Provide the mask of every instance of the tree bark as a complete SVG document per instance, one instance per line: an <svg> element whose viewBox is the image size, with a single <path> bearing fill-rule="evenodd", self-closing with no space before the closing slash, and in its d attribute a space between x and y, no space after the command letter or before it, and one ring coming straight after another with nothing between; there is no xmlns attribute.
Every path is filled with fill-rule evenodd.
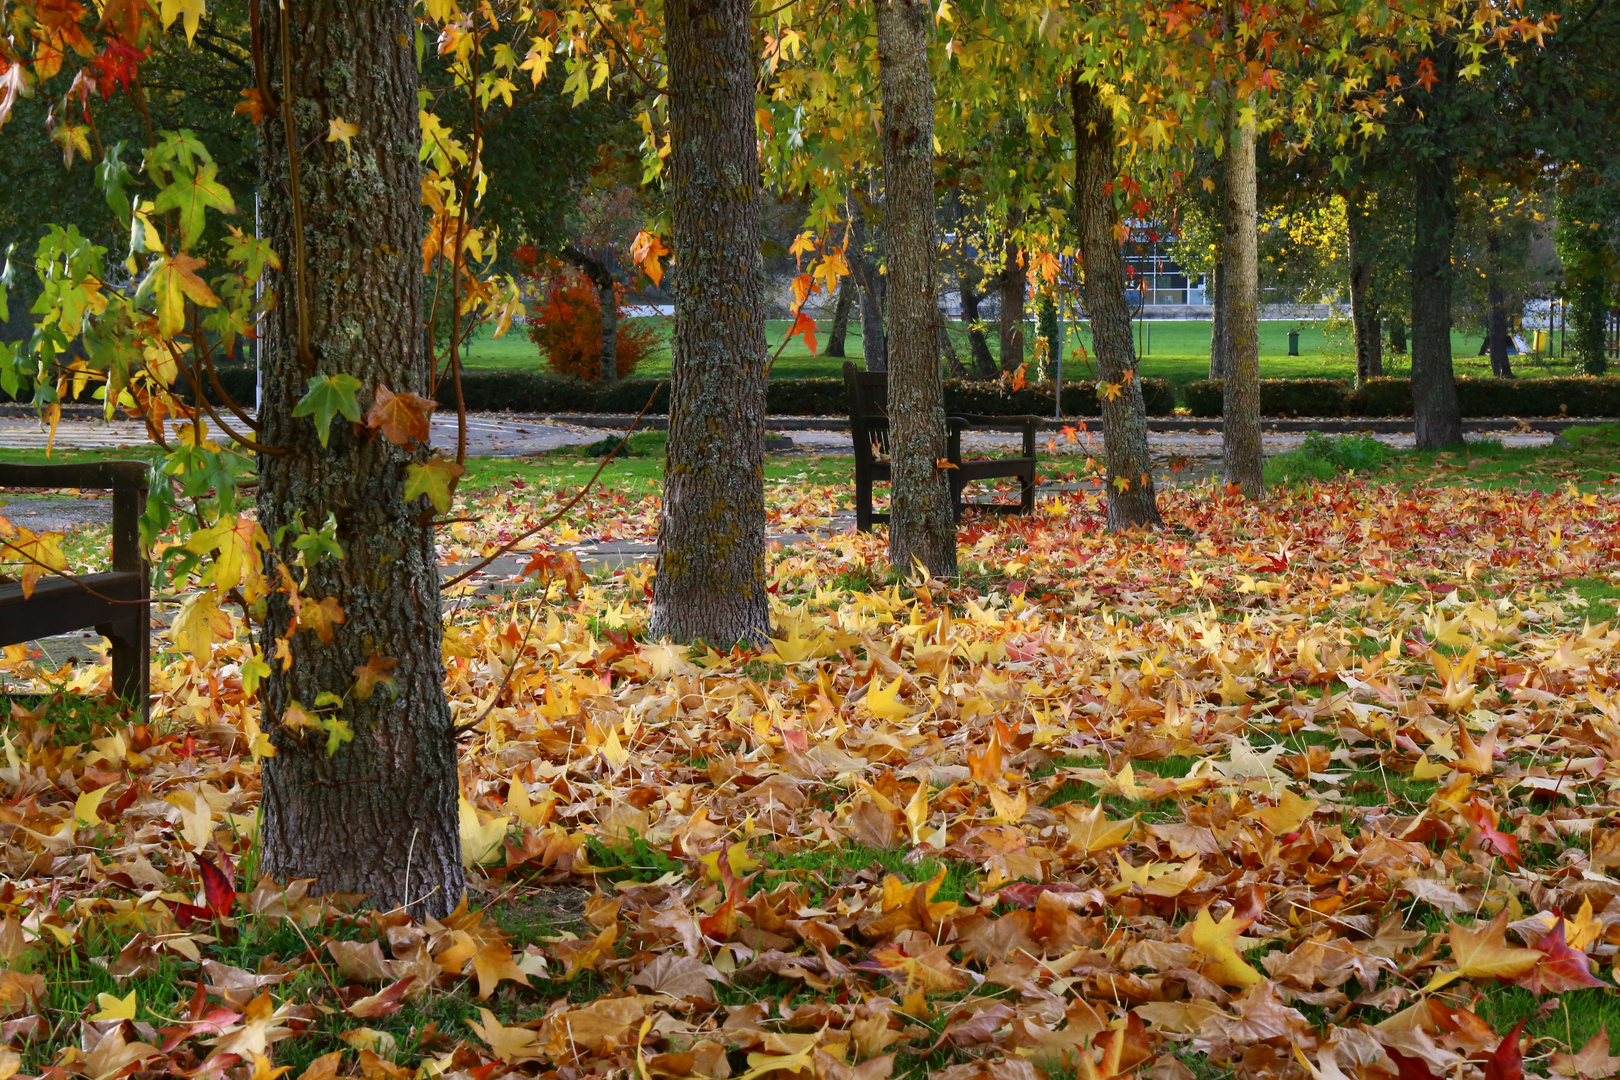
<svg viewBox="0 0 1620 1080"><path fill-rule="evenodd" d="M649 635L684 641L701 639L717 645L764 640L768 625L763 478L766 371L762 272L759 263L761 204L754 107L755 53L748 0L670 0L665 17L672 145L670 182L675 268L669 439Z"/></svg>
<svg viewBox="0 0 1620 1080"><path fill-rule="evenodd" d="M1435 450L1462 442L1462 428L1451 353L1452 306L1454 274L1451 261L1456 215L1453 154L1439 149L1415 162L1415 223L1412 269L1411 383L1414 408L1415 446L1421 450Z"/></svg>
<svg viewBox="0 0 1620 1080"><path fill-rule="evenodd" d="M997 277L1000 315L999 328L1000 366L1003 372L1016 372L1025 363L1025 339L1024 324L1028 273L1023 252L1015 241L1007 241L1003 266ZM1009 224L1016 225L1018 219L1014 218Z"/></svg>
<svg viewBox="0 0 1620 1080"><path fill-rule="evenodd" d="M846 354L846 342L850 315L854 300L855 288L850 277L840 278L825 355L836 358L844 358Z"/></svg>
<svg viewBox="0 0 1620 1080"><path fill-rule="evenodd" d="M884 311L886 280L868 254L869 232L863 210L858 199L852 194L848 204L853 234L851 270L860 288L860 308L862 323L863 356L868 371L887 371L887 339L885 330Z"/></svg>
<svg viewBox="0 0 1620 1080"><path fill-rule="evenodd" d="M1513 378L1508 352L1509 342L1509 326L1506 297L1501 285L1501 242L1498 233L1493 229L1487 233L1488 266L1489 279L1487 285L1487 345L1493 377Z"/></svg>
<svg viewBox="0 0 1620 1080"><path fill-rule="evenodd" d="M602 322L601 337L601 352L598 380L601 385L610 385L617 380L617 357L616 342L618 317L615 277L606 262L589 255L571 246L563 249L563 257L580 269L597 290Z"/></svg>
<svg viewBox="0 0 1620 1080"><path fill-rule="evenodd" d="M932 10L926 0L876 0L877 34L883 109L882 123L885 235L889 277L894 285L887 311L889 355L888 400L892 470L889 555L892 566L907 573L919 562L935 577L954 577L957 572L954 509L949 478L937 464L947 453L944 401L938 359L934 213L934 91L927 54L932 31Z"/></svg>
<svg viewBox="0 0 1620 1080"><path fill-rule="evenodd" d="M1603 375L1607 369L1606 340L1606 323L1609 316L1607 269L1602 231L1591 227L1581 227L1563 254L1566 268L1566 324L1570 350L1581 372L1588 375Z"/></svg>
<svg viewBox="0 0 1620 1080"><path fill-rule="evenodd" d="M1100 403L1105 437L1104 453L1107 488L1107 528L1115 531L1134 527L1162 525L1151 470L1144 399L1137 373L1122 251L1115 232L1119 214L1111 191L1116 178L1112 115L1094 84L1084 82L1077 71L1071 75L1070 89L1076 148L1075 213L1078 246L1083 268L1082 294L1090 323L1098 370L1103 381L1119 389L1104 395Z"/></svg>
<svg viewBox="0 0 1620 1080"><path fill-rule="evenodd" d="M995 360L988 347L987 340L980 322L980 304L982 297L967 276L963 275L959 279L963 316L969 327L968 335L974 373L984 378L994 378L997 373Z"/></svg>
<svg viewBox="0 0 1620 1080"><path fill-rule="evenodd" d="M1235 102L1229 109L1227 144L1223 160L1223 222L1221 275L1227 301L1225 329L1228 342L1227 369L1223 384L1223 413L1222 434L1225 482L1240 487L1247 497L1258 501L1264 492L1260 411L1258 313L1257 187L1254 125L1241 123L1239 107Z"/></svg>
<svg viewBox="0 0 1620 1080"><path fill-rule="evenodd" d="M418 84L410 4L351 0L286 0L289 83L284 83L280 8L264 4L260 30L275 91L289 101L297 129L289 141L279 110L265 119L261 145L261 228L287 268L272 280L280 301L261 320L261 440L286 452L259 455L259 522L275 542L266 569L276 581L278 563L295 566L297 521L316 529L332 517L346 556L310 565L298 591L304 611L329 599L341 604L344 620L325 644L307 622L296 628L291 597L278 591L269 598L261 646L272 670L262 686L263 723L276 750L263 771L262 870L271 879L315 878L318 890L363 893L380 909L406 905L418 916L448 914L465 893L459 838L456 746L443 685L439 583L428 501L403 499L407 463L422 458L338 418L324 448L310 419L291 416L311 376L347 374L359 380L362 409L383 384L396 393L431 394L432 369L423 334ZM280 723L294 702L313 713L322 693L337 695L353 738L328 755L325 735ZM309 361L300 358L295 230L289 142L299 148L299 200L308 262L304 285ZM353 691L356 671L373 657L393 659L393 686L362 700ZM322 143L331 117L357 125L352 156ZM289 662L271 659L283 641Z"/></svg>
<svg viewBox="0 0 1620 1080"><path fill-rule="evenodd" d="M1362 205L1362 193L1357 189L1346 195L1351 314L1356 362L1356 385L1383 375L1382 350L1382 318L1372 294L1376 270L1376 262L1368 234L1370 223Z"/></svg>
<svg viewBox="0 0 1620 1080"><path fill-rule="evenodd" d="M1227 332L1227 300L1224 277L1221 264L1222 257L1218 250L1212 272L1212 329L1209 379L1214 380L1224 379L1226 375L1230 345Z"/></svg>

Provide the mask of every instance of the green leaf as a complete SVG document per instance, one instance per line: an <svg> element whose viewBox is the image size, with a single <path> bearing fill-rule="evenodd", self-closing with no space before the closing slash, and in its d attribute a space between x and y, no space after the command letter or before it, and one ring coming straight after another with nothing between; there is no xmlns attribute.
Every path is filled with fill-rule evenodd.
<svg viewBox="0 0 1620 1080"><path fill-rule="evenodd" d="M135 179L120 158L126 144L119 142L108 150L104 159L97 167L96 173L98 186L102 189L108 205L116 214L121 225L128 227L134 209L125 187L135 185Z"/></svg>
<svg viewBox="0 0 1620 1080"><path fill-rule="evenodd" d="M330 425L335 415L341 414L352 422L360 422L361 411L356 395L362 384L352 376L345 374L331 376L320 375L309 378L307 394L298 403L291 414L295 417L312 416L319 434L320 443L324 447L328 446Z"/></svg>
<svg viewBox="0 0 1620 1080"><path fill-rule="evenodd" d="M450 508L454 483L465 471L463 466L442 457L437 457L424 464L413 463L408 467L404 495L407 502L426 495L439 513L446 513Z"/></svg>
<svg viewBox="0 0 1620 1080"><path fill-rule="evenodd" d="M320 718L316 723L317 727L327 733L328 737L326 751L329 757L333 756L341 745L353 741L355 735L347 722L335 716Z"/></svg>
<svg viewBox="0 0 1620 1080"><path fill-rule="evenodd" d="M173 181L159 192L155 201L156 210L176 210L181 227L181 247L190 248L200 236L205 223L205 209L211 208L227 213L234 213L236 208L229 190L217 179L218 167L210 162L194 170L177 171Z"/></svg>
<svg viewBox="0 0 1620 1080"><path fill-rule="evenodd" d="M255 695L260 682L271 674L271 669L268 663L256 653L252 658L241 665L240 674L244 694L251 696Z"/></svg>

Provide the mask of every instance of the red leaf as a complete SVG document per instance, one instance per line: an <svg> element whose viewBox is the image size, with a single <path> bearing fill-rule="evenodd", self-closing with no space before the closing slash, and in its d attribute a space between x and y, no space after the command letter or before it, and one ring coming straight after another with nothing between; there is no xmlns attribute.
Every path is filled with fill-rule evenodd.
<svg viewBox="0 0 1620 1080"><path fill-rule="evenodd" d="M1551 930L1534 943L1534 947L1545 954L1532 970L1517 982L1539 995L1545 992L1558 993L1579 989L1606 987L1606 983L1591 972L1588 958L1581 952L1570 947L1566 941L1564 920L1560 918Z"/></svg>
<svg viewBox="0 0 1620 1080"><path fill-rule="evenodd" d="M787 333L786 338L802 336L806 346L812 356L816 355L818 350L816 337L817 325L814 319L807 315L801 310L796 315L795 321Z"/></svg>
<svg viewBox="0 0 1620 1080"><path fill-rule="evenodd" d="M1406 1055L1391 1048L1386 1047L1385 1052L1398 1068L1398 1080L1437 1080L1435 1075L1421 1058Z"/></svg>
<svg viewBox="0 0 1620 1080"><path fill-rule="evenodd" d="M1462 814L1475 828L1482 849L1503 859L1510 869L1518 870L1521 860L1516 838L1501 832L1496 828L1499 818L1495 810L1480 803L1476 798Z"/></svg>
<svg viewBox="0 0 1620 1080"><path fill-rule="evenodd" d="M1484 1080L1524 1080L1523 1061L1520 1045L1520 1037L1525 1020L1521 1019L1505 1037L1484 1065Z"/></svg>
<svg viewBox="0 0 1620 1080"><path fill-rule="evenodd" d="M217 917L226 917L234 906L236 898L233 885L229 877L209 860L199 856L198 861L207 907L198 910L211 913Z"/></svg>

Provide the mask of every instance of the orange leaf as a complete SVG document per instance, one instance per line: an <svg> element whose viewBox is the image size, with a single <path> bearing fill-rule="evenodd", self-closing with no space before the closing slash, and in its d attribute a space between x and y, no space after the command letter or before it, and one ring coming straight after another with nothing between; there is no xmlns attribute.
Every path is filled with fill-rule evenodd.
<svg viewBox="0 0 1620 1080"><path fill-rule="evenodd" d="M405 447L413 442L426 444L430 431L430 415L438 404L413 392L395 394L379 383L374 403L364 418L365 426L379 431L395 445Z"/></svg>

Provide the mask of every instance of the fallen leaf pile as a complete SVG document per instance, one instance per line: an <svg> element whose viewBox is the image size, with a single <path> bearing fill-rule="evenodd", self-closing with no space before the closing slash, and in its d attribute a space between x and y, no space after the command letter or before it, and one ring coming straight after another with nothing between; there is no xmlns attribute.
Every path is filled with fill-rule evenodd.
<svg viewBox="0 0 1620 1080"><path fill-rule="evenodd" d="M1606 1030L1576 1042L1556 1013L1613 990L1620 939L1620 633L1593 619L1571 583L1620 584L1620 501L1609 495L1334 484L1254 505L1208 486L1167 492L1165 532L1107 536L1094 492L1059 494L1027 518L967 520L958 582L884 579L883 536L840 535L774 551L769 570L777 632L768 648L721 653L645 641L647 566L529 599L459 599L446 638L447 688L461 723L483 716L464 742L461 830L474 890L453 917L422 922L251 876L261 725L241 686L244 641L217 642L208 663L174 656L153 679L162 703L151 726L113 726L70 744L22 709L4 742L0 915L0 1067L64 1075L338 1076L863 1078L912 1076L1185 1080L1227 1073L1268 1080L1511 1080L1615 1075ZM105 667L48 672L13 654L12 675L95 689ZM1509 997L1541 1035L1489 1019Z"/></svg>

